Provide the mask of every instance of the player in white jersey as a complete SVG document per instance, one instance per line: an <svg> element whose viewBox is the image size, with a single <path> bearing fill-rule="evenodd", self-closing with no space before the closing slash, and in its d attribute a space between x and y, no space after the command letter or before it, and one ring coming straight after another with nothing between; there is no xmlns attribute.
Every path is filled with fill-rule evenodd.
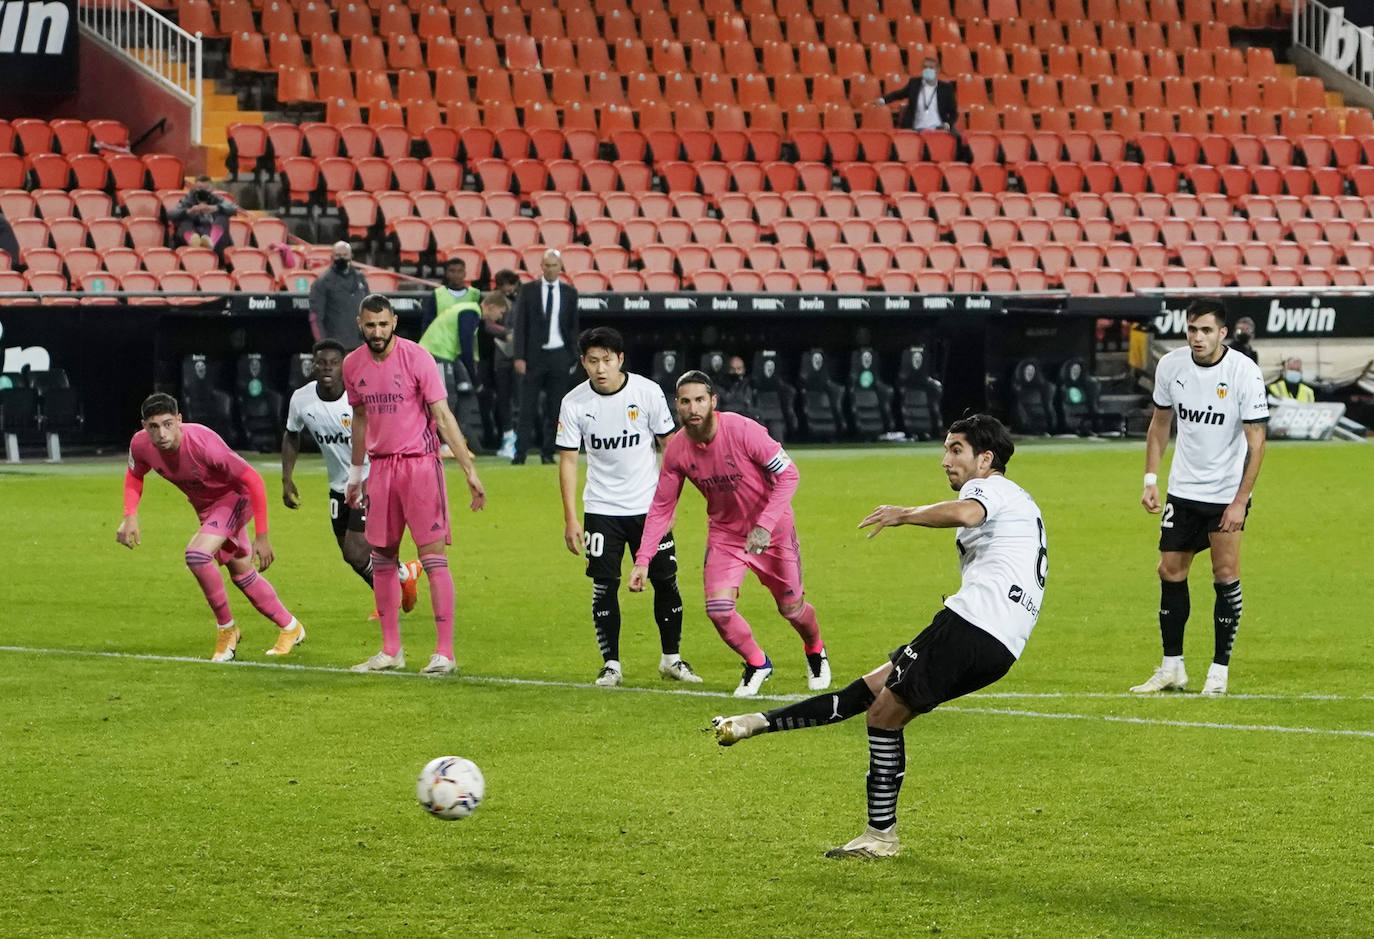
<svg viewBox="0 0 1374 939"><path fill-rule="evenodd" d="M638 549L659 476L655 448L674 431L673 417L660 386L646 378L623 370L624 342L616 330L600 327L583 331L578 338L579 359L589 379L567 393L561 403L555 443L560 451L559 478L565 521L565 545L575 555L585 552L587 576L593 580L592 617L603 664L595 683L605 688L622 682L619 642L621 623L618 594L624 552L627 545L633 558ZM683 608L678 586L674 538L670 529L662 538L648 572L654 591L654 615L661 639L660 674L666 679L696 683L702 680L680 656ZM575 506L579 447L585 447L588 467L583 499L585 515L579 520Z"/></svg>
<svg viewBox="0 0 1374 939"><path fill-rule="evenodd" d="M1190 607L1188 576L1195 553L1210 549L1214 584L1214 654L1201 694L1211 696L1226 694L1231 653L1242 610L1239 562L1241 538L1264 452L1268 406L1262 372L1253 361L1222 343L1227 334L1225 306L1217 299L1194 300L1186 312L1187 347L1170 351L1157 364L1153 396L1155 409L1148 432L1142 505L1152 514L1162 514L1159 538L1161 595L1159 619L1163 650L1162 664L1148 680L1131 688L1136 694L1185 689L1187 683L1182 641ZM1159 499L1158 473L1175 415L1178 420L1178 433L1163 506Z"/></svg>
<svg viewBox="0 0 1374 939"><path fill-rule="evenodd" d="M296 390L290 400L286 427L281 446L283 502L290 509L297 509L302 502L292 476L300 450L299 434L302 429L308 430L320 449L328 476L331 526L345 562L371 587L372 581L371 549L364 536L365 508L350 508L344 496L351 459L351 427L353 410L346 398L342 381L342 362L347 350L337 340L323 339L312 346L314 380ZM402 578L402 608L408 612L416 606L419 565L416 560L399 566Z"/></svg>
<svg viewBox="0 0 1374 939"><path fill-rule="evenodd" d="M942 467L958 499L914 507L879 505L858 527L874 526L870 539L885 527L908 524L934 528L955 528L962 585L919 635L893 652L887 662L836 693L826 693L768 712L715 718L712 722L718 743L724 747L762 733L829 725L866 712L870 760L867 778L868 825L859 837L826 853L828 857L886 857L899 853L895 806L905 770L904 725L942 703L983 688L1005 675L1020 655L1041 611L1048 568L1046 531L1039 508L1028 493L1003 475L1015 447L1008 431L996 418L982 413L953 422L947 434Z"/></svg>

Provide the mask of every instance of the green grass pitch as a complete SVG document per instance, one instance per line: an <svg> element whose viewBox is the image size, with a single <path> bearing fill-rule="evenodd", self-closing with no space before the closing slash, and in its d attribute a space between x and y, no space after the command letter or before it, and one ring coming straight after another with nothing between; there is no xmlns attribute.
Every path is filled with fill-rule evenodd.
<svg viewBox="0 0 1374 939"><path fill-rule="evenodd" d="M302 510L281 507L276 465L264 457L277 562L268 575L309 639L284 663L265 659L273 631L231 586L230 601L244 633L238 665L211 666L212 619L181 558L195 521L182 496L150 478L141 515L144 545L134 553L117 546L121 462L26 467L0 477L0 934L8 936L402 935L503 936L1374 936L1374 633L1370 629L1370 457L1355 445L1271 445L1241 559L1246 603L1227 698L1127 696L1158 662L1156 520L1138 506L1143 444L1025 444L1008 474L1036 496L1048 524L1050 573L1043 615L1022 660L1000 684L916 720L907 730L908 769L898 808L904 855L889 862L835 862L821 854L861 830L866 747L860 723L762 737L723 751L702 731L713 714L734 712L739 666L702 613L703 502L689 486L676 524L686 616L683 652L707 681L687 690L660 681L649 597L622 595L626 688L591 688L598 662L581 562L564 549L555 468L481 463L490 507L468 514L461 478L450 470L461 679L418 679L433 642L427 597L403 622L411 676L355 676L343 670L379 647L369 594L339 558L328 529L325 480L317 460L302 462ZM855 525L874 505L949 498L934 446L795 451L803 482L796 501L809 596L817 607L838 684L851 680L919 630L959 582L952 533L903 527L866 542ZM473 819L448 824L424 816L414 802L413 779L429 758L450 753L473 758L487 775L488 798ZM801 645L757 582L747 582L740 607L779 669L764 691L778 697L805 693ZM1200 687L1212 647L1210 569L1195 564L1187 654L1193 687Z"/></svg>

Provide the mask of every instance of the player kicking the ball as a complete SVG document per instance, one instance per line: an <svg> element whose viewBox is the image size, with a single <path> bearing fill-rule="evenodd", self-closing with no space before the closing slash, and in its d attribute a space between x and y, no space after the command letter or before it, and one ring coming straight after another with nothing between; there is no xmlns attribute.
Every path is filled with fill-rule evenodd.
<svg viewBox="0 0 1374 939"><path fill-rule="evenodd" d="M709 522L707 549L703 572L706 610L722 639L744 659L743 676L734 696L755 696L774 670L772 662L756 643L749 625L736 609L736 599L747 570L752 570L773 596L779 612L801 636L807 664L808 689L821 690L830 686L830 669L814 608L806 601L801 573L800 550L790 501L799 483L799 472L784 450L759 423L736 413L719 412L711 380L703 371L685 372L676 382L677 411L684 430L669 440L628 587L632 591L642 591L656 550L669 526L685 480L689 480L704 494Z"/></svg>
<svg viewBox="0 0 1374 939"><path fill-rule="evenodd" d="M141 402L142 429L132 437L124 488L124 515L115 540L133 550L140 542L140 527L137 513L146 474L153 470L186 494L202 525L185 550L185 562L199 584L218 624L216 645L210 661L227 662L235 658L240 632L231 614L224 584L216 565L226 566L233 582L257 609L279 628L278 638L266 655L285 656L306 637L304 627L284 608L271 584L262 575L275 560L268 536L267 499L263 478L214 431L199 424L183 423L175 397L157 392ZM250 509L256 534L250 545L246 529Z"/></svg>
<svg viewBox="0 0 1374 939"><path fill-rule="evenodd" d="M874 526L870 539L885 527L908 524L934 528L955 528L962 583L927 627L909 643L894 650L888 662L834 694L821 695L768 712L713 718L716 740L725 747L758 734L826 725L866 712L870 760L867 781L868 825L859 837L826 853L828 857L885 857L899 854L895 805L905 772L904 726L916 716L1001 679L1020 655L1040 613L1048 566L1046 535L1041 513L1029 493L1002 475L1015 447L1005 427L993 417L979 414L952 423L946 438L942 467L959 499L916 507L880 506L861 521L859 528Z"/></svg>
<svg viewBox="0 0 1374 939"><path fill-rule="evenodd" d="M418 548L421 563L428 577L437 638L436 649L422 673L430 676L454 673L454 587L446 556L450 532L444 471L439 456L440 439L450 447L465 474L473 512L484 508L485 494L472 455L447 402L447 393L435 359L418 344L395 335L397 316L387 297L372 293L361 302L357 320L365 343L344 359L342 372L349 403L353 407L351 460L344 494L350 506L360 507L366 494L366 536L372 548L373 585L383 638L382 650L352 669L363 673L404 668L398 613L401 590L397 569L400 544L407 526ZM361 475L366 461L371 469L366 480Z"/></svg>
<svg viewBox="0 0 1374 939"><path fill-rule="evenodd" d="M300 495L293 479L294 468L300 451L300 430L307 429L316 441L323 457L328 478L330 518L334 534L344 560L371 588L373 581L371 551L365 537L365 509L348 506L344 493L351 457L352 408L344 397L342 366L346 351L342 343L332 339L321 339L312 348L314 380L295 391L291 397L281 451L283 503L292 511L301 505ZM412 560L398 566L401 583L401 609L409 613L417 603L419 561ZM375 608L369 620L380 619Z"/></svg>
<svg viewBox="0 0 1374 939"><path fill-rule="evenodd" d="M555 442L560 450L559 477L565 524L565 545L575 555L585 551L587 576L593 579L592 616L603 664L595 683L607 688L621 683L619 583L625 547L637 554L641 546L646 513L653 497L658 474L654 448L674 430L674 422L662 390L655 382L624 371L624 343L618 331L602 327L584 331L578 338L580 361L589 379L563 397ZM660 674L666 679L696 683L702 680L680 656L683 606L677 583L677 564L672 533L668 530L657 543L647 570L654 592L654 617L660 633ZM580 523L576 511L578 449L585 443L588 469L583 498L585 513Z"/></svg>

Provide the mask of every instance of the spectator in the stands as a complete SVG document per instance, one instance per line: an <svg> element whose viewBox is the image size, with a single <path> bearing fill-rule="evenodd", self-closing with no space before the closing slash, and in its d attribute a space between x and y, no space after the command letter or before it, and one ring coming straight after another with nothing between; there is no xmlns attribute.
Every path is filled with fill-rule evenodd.
<svg viewBox="0 0 1374 939"><path fill-rule="evenodd" d="M213 191L211 177L200 174L183 199L168 213L169 220L175 227L175 247L190 246L210 248L218 254L222 264L224 249L231 245L229 233L229 218L241 211L232 200Z"/></svg>
<svg viewBox="0 0 1374 939"><path fill-rule="evenodd" d="M1276 398L1296 400L1303 403L1315 401L1315 388L1303 382L1303 361L1297 357L1290 357L1284 361L1284 370L1279 378L1267 386L1268 394Z"/></svg>
<svg viewBox="0 0 1374 939"><path fill-rule="evenodd" d="M911 79L902 88L878 98L876 103L887 104L898 101L905 101L896 125L900 129L953 131L958 113L956 90L954 82L939 80L939 63L935 57L927 57L924 61L920 77Z"/></svg>
<svg viewBox="0 0 1374 939"><path fill-rule="evenodd" d="M357 323L358 312L362 301L370 292L365 276L353 263L351 245L345 241L338 241L332 247L332 263L316 280L310 291L310 323L314 339L332 338L340 342L350 351L361 344Z"/></svg>
<svg viewBox="0 0 1374 939"><path fill-rule="evenodd" d="M1252 347L1252 342L1256 328L1253 319L1247 316L1239 318L1236 322L1235 329L1230 341L1229 346L1258 364L1258 352Z"/></svg>

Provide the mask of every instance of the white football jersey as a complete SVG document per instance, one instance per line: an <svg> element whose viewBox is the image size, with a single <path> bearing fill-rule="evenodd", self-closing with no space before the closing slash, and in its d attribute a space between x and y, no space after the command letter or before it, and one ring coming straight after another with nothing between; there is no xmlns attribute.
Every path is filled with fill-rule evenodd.
<svg viewBox="0 0 1374 939"><path fill-rule="evenodd" d="M1175 450L1167 481L1167 494L1212 504L1229 504L1236 495L1243 474L1247 453L1243 423L1268 421L1269 410L1262 372L1251 359L1228 348L1217 362L1207 367L1195 364L1190 347L1173 350L1161 358L1156 370L1153 396L1155 407L1174 410L1178 426Z"/></svg>
<svg viewBox="0 0 1374 939"><path fill-rule="evenodd" d="M958 498L977 500L987 512L980 526L956 528L956 540L961 572L960 590L944 602L948 608L1001 641L1018 659L1037 621L1042 604L1048 568L1046 531L1038 505L1025 490L1002 475L969 480L960 490Z"/></svg>
<svg viewBox="0 0 1374 939"><path fill-rule="evenodd" d="M286 427L288 431L298 433L303 428L307 429L318 444L323 457L331 491L345 492L351 459L351 426L353 411L345 393L333 401L324 401L319 396L316 382L312 381L296 390L292 395L289 406ZM363 475L367 475L367 464L365 460Z"/></svg>
<svg viewBox="0 0 1374 939"><path fill-rule="evenodd" d="M620 390L609 395L596 391L588 380L580 383L562 399L555 444L561 449L574 451L585 443L588 465L583 501L586 513L615 516L647 515L658 480L658 469L654 446L655 437L673 432L675 424L664 393L656 383L637 374L625 373L627 380Z"/></svg>

